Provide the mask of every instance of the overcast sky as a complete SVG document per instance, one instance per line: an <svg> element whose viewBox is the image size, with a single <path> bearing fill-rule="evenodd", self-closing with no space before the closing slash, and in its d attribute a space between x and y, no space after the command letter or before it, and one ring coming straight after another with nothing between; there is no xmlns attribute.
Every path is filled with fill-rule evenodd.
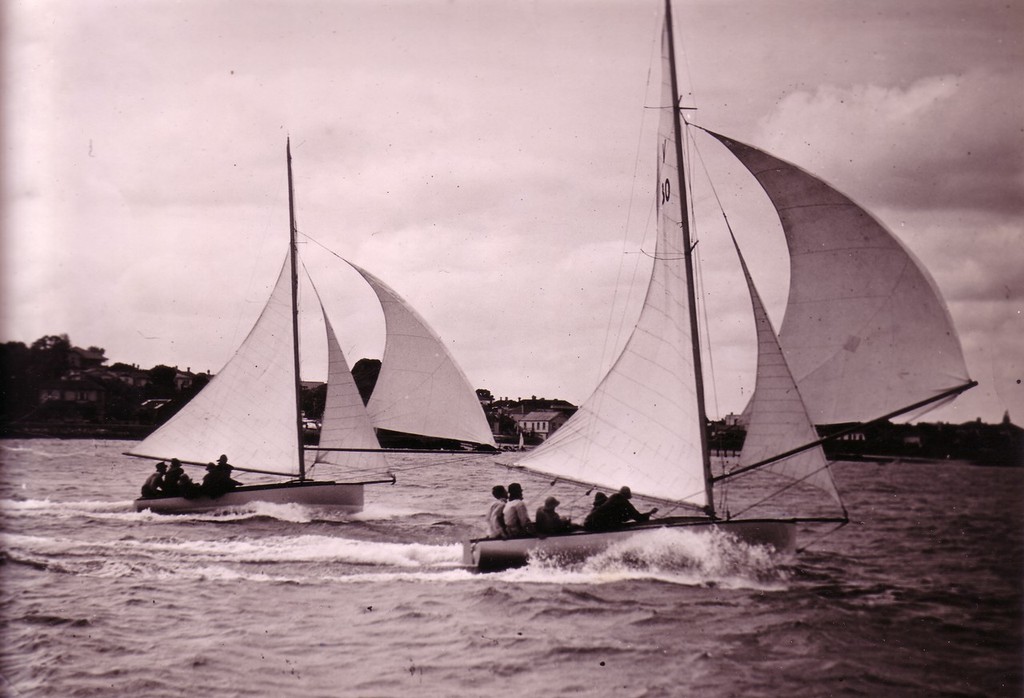
<svg viewBox="0 0 1024 698"><path fill-rule="evenodd" d="M101 345L113 361L218 371L248 332L283 260L288 231L285 138L292 138L299 226L303 234L381 277L408 300L446 340L473 383L499 396L586 399L621 345L646 281L653 232L650 211L656 106L661 9L660 0L430 1L13 0L4 4L2 341L30 341L65 332L77 346ZM674 5L681 67L691 121L768 150L821 176L885 221L934 275L959 330L971 375L982 385L925 419L950 421L1024 419L1024 4L1002 0L682 0ZM741 286L720 281L728 267L712 260L710 234L700 244L716 353L711 415L741 410L753 384L753 328ZM383 320L353 273L320 247L307 241L301 248L351 361L380 353ZM778 224L763 213L738 229L776 325L781 323L788 274ZM304 377L324 377L323 355L310 335ZM731 167L709 140L696 140L708 168ZM750 179L722 197L759 196Z"/></svg>

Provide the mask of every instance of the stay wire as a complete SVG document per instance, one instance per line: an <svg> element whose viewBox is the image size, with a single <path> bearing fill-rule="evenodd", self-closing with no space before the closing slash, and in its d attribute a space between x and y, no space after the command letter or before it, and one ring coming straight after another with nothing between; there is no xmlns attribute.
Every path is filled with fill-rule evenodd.
<svg viewBox="0 0 1024 698"><path fill-rule="evenodd" d="M792 478L792 481L788 484L775 490L759 500L748 506L734 516L741 516L764 503L778 496L808 479L822 470L830 471L830 467L828 463L825 464L813 470L802 477L798 478ZM839 504L845 517L847 514L847 510L840 497Z"/></svg>
<svg viewBox="0 0 1024 698"><path fill-rule="evenodd" d="M704 349L703 354L706 358L710 380L705 382L705 390L710 385L713 406L716 414L720 412L717 389L717 383L713 352L711 350L711 327L708 312L708 306L704 283L703 268L698 227L694 209L693 176L686 179L689 200L691 204L687 209L695 239L693 246L693 253L696 258L693 267L695 271L695 282L699 290L700 310L703 319L704 337L699 338ZM693 173L693 151L697 152L698 159L703 163L696 143L691 134L689 128L685 128L685 135L684 139L687 171ZM705 167L705 177L710 183L710 178ZM690 125L684 121L687 127Z"/></svg>
<svg viewBox="0 0 1024 698"><path fill-rule="evenodd" d="M813 545L817 543L848 525L851 522L847 521L838 522L838 525L831 529L810 540L807 544L796 548L795 553L800 554L808 550ZM844 517L846 514L844 510Z"/></svg>

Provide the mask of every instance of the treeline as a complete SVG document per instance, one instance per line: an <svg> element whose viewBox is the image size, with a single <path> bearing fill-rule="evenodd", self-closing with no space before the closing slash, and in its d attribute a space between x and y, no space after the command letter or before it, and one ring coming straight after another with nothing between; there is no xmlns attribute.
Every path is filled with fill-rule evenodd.
<svg viewBox="0 0 1024 698"><path fill-rule="evenodd" d="M0 419L7 425L23 421L70 421L144 423L167 417L197 393L210 379L209 374L184 372L177 367L160 365L146 369L122 363L106 366L105 348L93 346L84 349L74 346L67 334L43 336L29 345L18 341L0 344Z"/></svg>
<svg viewBox="0 0 1024 698"><path fill-rule="evenodd" d="M18 432L17 425L82 423L87 424L156 426L166 421L199 392L212 378L211 374L164 365L142 368L135 364L117 363L108 366L104 348L95 346L84 348L75 346L67 334L45 335L28 345L13 341L0 344L0 425L5 433ZM303 414L314 419L321 419L326 398L326 385L317 383L303 384L301 396ZM353 375L365 402L373 391L380 368L380 360L362 359L353 368Z"/></svg>

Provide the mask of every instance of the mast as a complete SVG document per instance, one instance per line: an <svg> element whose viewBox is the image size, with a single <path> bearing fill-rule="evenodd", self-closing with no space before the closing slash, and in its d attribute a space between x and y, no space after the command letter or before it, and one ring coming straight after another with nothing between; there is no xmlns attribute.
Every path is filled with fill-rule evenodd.
<svg viewBox="0 0 1024 698"><path fill-rule="evenodd" d="M292 324L293 354L295 386L295 399L296 431L299 480L305 481L304 446L301 401L300 361L299 346L298 311L297 236L297 227L295 215L294 192L290 146L290 137L286 142L290 230L290 257Z"/></svg>
<svg viewBox="0 0 1024 698"><path fill-rule="evenodd" d="M678 87L671 6L671 0L666 0L666 15L665 19L669 54L669 68L671 79L672 102L671 107L674 127L680 207L681 230L685 249L684 257L687 274L687 290L696 396L707 503L706 511L710 517L715 518L713 491L713 478L711 470L700 346L693 263L693 246L690 233L682 143L683 136L680 116Z"/></svg>

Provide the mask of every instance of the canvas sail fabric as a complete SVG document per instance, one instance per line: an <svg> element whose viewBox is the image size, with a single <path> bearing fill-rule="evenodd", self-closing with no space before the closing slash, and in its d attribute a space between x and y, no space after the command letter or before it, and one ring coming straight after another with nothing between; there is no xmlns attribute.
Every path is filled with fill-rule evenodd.
<svg viewBox="0 0 1024 698"><path fill-rule="evenodd" d="M324 312L328 344L328 373L327 392L319 442L320 448L368 449L372 451L380 447L368 414L330 320ZM348 469L386 470L388 465L383 453L350 451L318 451L315 462L344 466Z"/></svg>
<svg viewBox="0 0 1024 698"><path fill-rule="evenodd" d="M662 87L657 160L658 231L651 279L639 319L619 358L591 396L569 420L543 444L520 460L521 465L531 470L614 489L627 484L634 493L704 507L707 503L686 291L686 271L680 219L678 164L672 111L675 107L669 70L668 27L666 23L662 44Z"/></svg>
<svg viewBox="0 0 1024 698"><path fill-rule="evenodd" d="M755 176L777 209L787 240L791 262L791 279L788 305L778 338L814 424L828 424L870 420L969 382L960 344L947 308L929 274L903 245L865 210L821 180L795 166L742 143L709 131Z"/></svg>
<svg viewBox="0 0 1024 698"><path fill-rule="evenodd" d="M290 259L286 259L267 304L247 337L231 359L200 393L165 424L131 450L132 455L163 459L178 458L182 460L201 463L214 461L223 453L235 467L291 476L299 476L299 451L295 397L295 377L291 296Z"/></svg>
<svg viewBox="0 0 1024 698"><path fill-rule="evenodd" d="M737 251L748 288L754 313L758 347L755 392L747 411L748 422L743 446L738 463L740 467L753 464L816 441L818 437L788 366L777 337L744 259L737 246ZM828 494L839 506L843 506L821 445L817 445L766 466L766 470L815 487Z"/></svg>
<svg viewBox="0 0 1024 698"><path fill-rule="evenodd" d="M377 295L385 315L386 339L380 374L367 407L374 427L418 435L450 439L494 446L495 442L475 391L440 339L417 312L385 283L365 270L349 262L357 272L361 274Z"/></svg>

